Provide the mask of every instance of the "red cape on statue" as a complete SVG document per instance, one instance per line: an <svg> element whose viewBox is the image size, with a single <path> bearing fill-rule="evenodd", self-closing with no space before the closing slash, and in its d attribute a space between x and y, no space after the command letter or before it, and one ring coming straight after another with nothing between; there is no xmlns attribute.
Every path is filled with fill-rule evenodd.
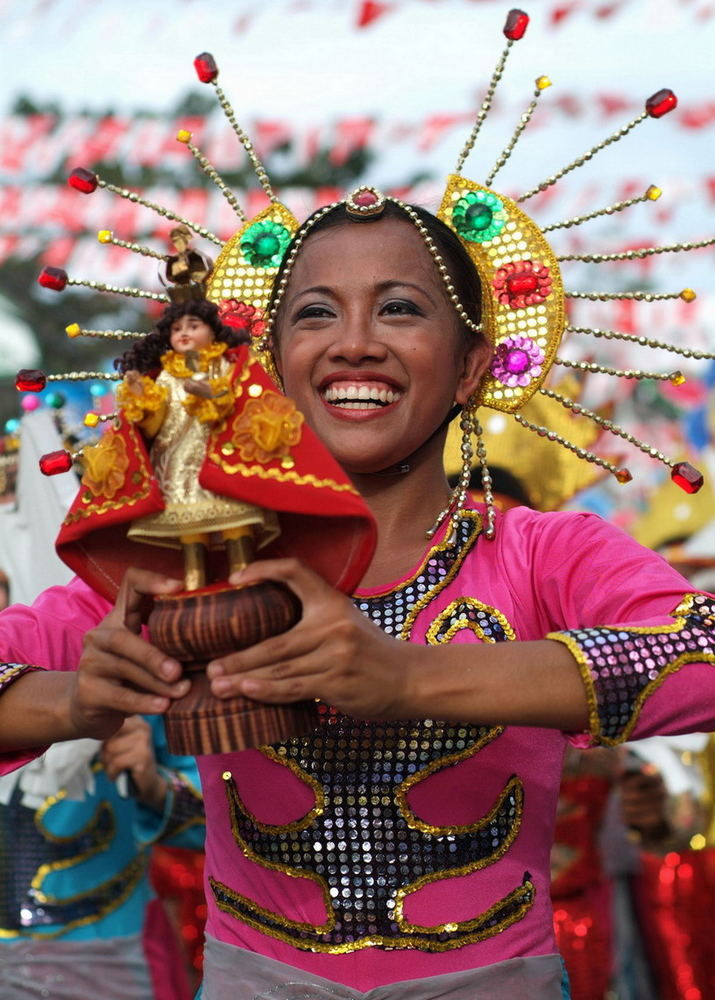
<svg viewBox="0 0 715 1000"><path fill-rule="evenodd" d="M295 557L310 567L335 588L348 594L354 591L373 557L377 529L371 514L351 482L303 420L288 398L281 394L246 346L225 353L233 365L232 383L237 404L228 417L211 429L199 478L200 485L211 492L276 511L282 534L258 552L258 558ZM181 550L145 544L126 538L131 521L164 509L164 500L153 472L147 446L139 427L120 416L116 425L105 432L102 441L111 458L112 473L101 492L88 487L85 479L61 527L56 544L59 556L76 574L107 599L114 600L127 567L147 568L180 579L184 573ZM262 424L276 421L275 413L286 413L293 426L290 445L266 450ZM209 571L220 580L226 576L223 552L209 553Z"/></svg>

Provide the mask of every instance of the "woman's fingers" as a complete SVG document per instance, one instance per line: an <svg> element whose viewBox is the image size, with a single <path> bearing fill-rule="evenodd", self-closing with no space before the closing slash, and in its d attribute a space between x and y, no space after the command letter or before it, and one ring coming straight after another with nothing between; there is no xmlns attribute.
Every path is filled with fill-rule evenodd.
<svg viewBox="0 0 715 1000"><path fill-rule="evenodd" d="M85 652L80 663L85 672L104 675L167 696L177 696L173 690L181 683L182 667L178 662L127 629L103 625L88 633L85 639Z"/></svg>
<svg viewBox="0 0 715 1000"><path fill-rule="evenodd" d="M138 633L150 610L153 597L178 592L183 586L182 582L148 570L130 568L125 574L115 604L116 619L131 631Z"/></svg>

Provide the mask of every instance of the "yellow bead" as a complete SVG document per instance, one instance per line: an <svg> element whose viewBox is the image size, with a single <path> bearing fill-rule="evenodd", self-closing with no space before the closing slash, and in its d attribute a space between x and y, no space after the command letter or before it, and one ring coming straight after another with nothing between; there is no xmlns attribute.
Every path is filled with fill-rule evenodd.
<svg viewBox="0 0 715 1000"><path fill-rule="evenodd" d="M295 460L289 456L285 456L281 461L281 467L284 469L289 470L295 467Z"/></svg>
<svg viewBox="0 0 715 1000"><path fill-rule="evenodd" d="M690 288L686 288L681 291L680 296L681 299L687 302L691 302L695 300L697 296L695 291Z"/></svg>
<svg viewBox="0 0 715 1000"><path fill-rule="evenodd" d="M80 324L74 323L69 325L65 328L67 334L70 338L74 338L80 335L81 331Z"/></svg>
<svg viewBox="0 0 715 1000"><path fill-rule="evenodd" d="M704 835L698 833L694 835L691 839L689 844L690 848L697 851L702 849L707 846L707 841Z"/></svg>
<svg viewBox="0 0 715 1000"><path fill-rule="evenodd" d="M262 385L258 384L251 384L248 388L248 395L254 398L260 397L263 391Z"/></svg>
<svg viewBox="0 0 715 1000"><path fill-rule="evenodd" d="M102 230L98 232L97 237L99 242L105 244L110 243L112 239L112 232L108 230Z"/></svg>
<svg viewBox="0 0 715 1000"><path fill-rule="evenodd" d="M92 412L90 412L85 415L83 423L87 427L92 428L96 427L99 423L99 414Z"/></svg>
<svg viewBox="0 0 715 1000"><path fill-rule="evenodd" d="M183 130L179 130L176 136L177 141L186 144L190 142L192 135L190 131L182 129Z"/></svg>
<svg viewBox="0 0 715 1000"><path fill-rule="evenodd" d="M654 185L650 185L646 191L646 195L648 199L654 201L660 198L662 191L660 188Z"/></svg>
<svg viewBox="0 0 715 1000"><path fill-rule="evenodd" d="M686 382L686 378L681 372L677 372L670 378L670 382L674 385L681 385Z"/></svg>
<svg viewBox="0 0 715 1000"><path fill-rule="evenodd" d="M226 456L230 456L234 454L235 450L235 446L232 443L228 442L221 447L221 453Z"/></svg>
<svg viewBox="0 0 715 1000"><path fill-rule="evenodd" d="M536 79L536 86L539 91L542 91L552 85L550 78L546 76L541 76Z"/></svg>

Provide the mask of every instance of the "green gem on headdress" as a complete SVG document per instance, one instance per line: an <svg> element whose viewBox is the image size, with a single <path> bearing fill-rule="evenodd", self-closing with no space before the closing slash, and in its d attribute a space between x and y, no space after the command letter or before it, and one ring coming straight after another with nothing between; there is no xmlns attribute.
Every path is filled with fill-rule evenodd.
<svg viewBox="0 0 715 1000"><path fill-rule="evenodd" d="M285 226L265 219L248 228L240 242L240 248L243 255L251 265L259 267L279 267L292 235Z"/></svg>
<svg viewBox="0 0 715 1000"><path fill-rule="evenodd" d="M453 209L452 214L453 226L460 236L467 241L478 243L482 243L492 239L501 231L507 220L502 202L496 195L488 191L472 191L458 200Z"/></svg>

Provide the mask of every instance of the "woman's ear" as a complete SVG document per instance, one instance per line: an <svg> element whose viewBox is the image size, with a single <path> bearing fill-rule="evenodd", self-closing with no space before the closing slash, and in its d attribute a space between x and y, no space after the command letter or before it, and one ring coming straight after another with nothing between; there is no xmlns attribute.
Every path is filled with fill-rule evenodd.
<svg viewBox="0 0 715 1000"><path fill-rule="evenodd" d="M455 390L455 402L465 404L477 388L482 377L488 368L493 355L492 344L482 335L476 334L463 356L463 363L462 372Z"/></svg>

